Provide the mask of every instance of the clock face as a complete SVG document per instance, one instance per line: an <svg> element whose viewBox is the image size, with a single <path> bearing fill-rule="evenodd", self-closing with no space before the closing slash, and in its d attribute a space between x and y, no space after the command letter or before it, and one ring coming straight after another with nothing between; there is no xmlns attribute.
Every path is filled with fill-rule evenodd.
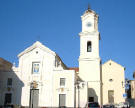
<svg viewBox="0 0 135 108"><path fill-rule="evenodd" d="M92 25L89 21L86 25L87 27L91 27Z"/></svg>

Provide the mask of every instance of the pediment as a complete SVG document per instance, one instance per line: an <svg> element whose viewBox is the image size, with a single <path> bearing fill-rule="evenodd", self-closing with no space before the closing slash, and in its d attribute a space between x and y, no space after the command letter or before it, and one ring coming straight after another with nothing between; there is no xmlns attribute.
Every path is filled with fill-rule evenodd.
<svg viewBox="0 0 135 108"><path fill-rule="evenodd" d="M19 54L18 53L18 57L20 57L29 52L35 49L35 48L39 48L46 52L47 52L53 55L57 55L56 54L55 52L51 50L40 42L38 41L36 41L33 45L29 47Z"/></svg>
<svg viewBox="0 0 135 108"><path fill-rule="evenodd" d="M125 70L125 67L120 64L119 64L116 62L110 59L111 60L106 61L103 65L102 63L102 66L108 63L111 64L109 63L114 64L115 64L119 66L120 67L124 68Z"/></svg>

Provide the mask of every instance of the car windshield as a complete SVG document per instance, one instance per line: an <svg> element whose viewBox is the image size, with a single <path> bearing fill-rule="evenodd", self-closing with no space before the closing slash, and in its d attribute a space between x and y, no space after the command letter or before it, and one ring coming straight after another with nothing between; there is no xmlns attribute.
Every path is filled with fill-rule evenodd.
<svg viewBox="0 0 135 108"><path fill-rule="evenodd" d="M98 103L90 103L89 102L88 107L99 107Z"/></svg>

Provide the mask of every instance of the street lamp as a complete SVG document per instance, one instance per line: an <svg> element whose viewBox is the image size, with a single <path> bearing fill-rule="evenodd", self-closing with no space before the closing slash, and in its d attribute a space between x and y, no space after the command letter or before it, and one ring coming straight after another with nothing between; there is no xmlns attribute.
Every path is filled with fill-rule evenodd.
<svg viewBox="0 0 135 108"><path fill-rule="evenodd" d="M80 81L77 80L76 84L78 91L78 108L80 107Z"/></svg>
<svg viewBox="0 0 135 108"><path fill-rule="evenodd" d="M78 108L80 108L80 89L84 88L85 85L86 84L82 81L77 80L75 84L76 84L76 88L78 89Z"/></svg>

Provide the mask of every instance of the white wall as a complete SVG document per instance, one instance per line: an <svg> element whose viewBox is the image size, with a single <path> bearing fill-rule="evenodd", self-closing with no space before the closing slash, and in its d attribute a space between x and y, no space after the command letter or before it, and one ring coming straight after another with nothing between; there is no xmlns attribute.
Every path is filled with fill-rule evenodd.
<svg viewBox="0 0 135 108"><path fill-rule="evenodd" d="M0 105L4 105L5 98L5 94L8 93L12 93L12 99L11 104L14 104L19 105L21 102L20 97L21 99L22 87L25 85L23 83L18 76L19 76L19 72L15 71L17 72L10 71L10 72L5 71L7 72L0 72L0 77L1 75L0 82L0 98L1 102L0 100ZM7 84L8 78L12 78L12 86L7 86Z"/></svg>
<svg viewBox="0 0 135 108"><path fill-rule="evenodd" d="M22 89L22 94L21 103L23 106L27 106L29 105L30 91L29 92L30 88L30 84L33 80L34 81L38 82L39 86L38 84L39 93L41 93L42 93L42 95L40 94L39 97L39 101L41 101L42 102L38 104L40 105L43 106L43 103L47 105L49 105L51 104L51 100L50 102L52 95L52 74L54 66L55 56L40 49L40 48L36 48L32 50L32 51L25 54L19 58L19 69L21 73L21 79L24 83L24 87ZM32 62L40 62L40 67L39 74L32 74ZM43 102L45 96L46 98L47 96L47 100ZM46 91L48 92L43 92L42 90ZM35 52L39 51L38 52L38 53Z"/></svg>
<svg viewBox="0 0 135 108"><path fill-rule="evenodd" d="M24 88L23 86L22 91L21 102L22 106L29 106L30 94L30 83L34 81L35 81L38 83L39 95L39 106L45 107L58 107L59 105L59 94L62 93L66 94L66 106L70 107L74 107L74 84L75 72L72 70L64 70L63 68L63 64L60 63L58 67L57 68L55 64L56 54L48 53L51 51L46 51L41 49L40 47L37 47L19 57L19 68L21 75L20 77L24 84ZM32 62L40 62L40 67L39 74L32 74ZM66 79L66 85L63 92L61 92L57 89L59 89L59 81L61 77L67 78ZM35 52L39 51L38 52L38 53Z"/></svg>
<svg viewBox="0 0 135 108"><path fill-rule="evenodd" d="M53 89L53 103L54 107L58 107L59 105L59 94L65 94L66 96L66 106L69 107L74 107L74 99L75 99L74 95L75 89L74 90L75 78L75 74L74 70L63 70L59 69L61 70L54 70L53 79L53 86L54 84ZM60 86L60 78L65 78L65 86Z"/></svg>

